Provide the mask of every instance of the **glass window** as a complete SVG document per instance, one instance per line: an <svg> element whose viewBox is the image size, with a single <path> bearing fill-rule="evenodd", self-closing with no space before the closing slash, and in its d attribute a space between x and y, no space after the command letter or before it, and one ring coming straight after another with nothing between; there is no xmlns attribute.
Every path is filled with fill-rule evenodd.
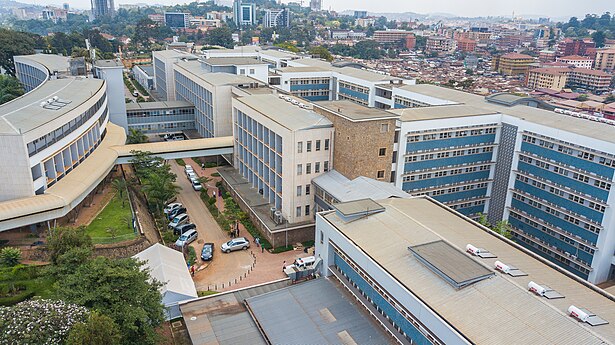
<svg viewBox="0 0 615 345"><path fill-rule="evenodd" d="M297 175L302 175L302 164L298 164L297 167Z"/></svg>
<svg viewBox="0 0 615 345"><path fill-rule="evenodd" d="M301 215L301 206L297 206L296 209L296 217L300 217Z"/></svg>
<svg viewBox="0 0 615 345"><path fill-rule="evenodd" d="M307 141L306 150L307 152L311 152L312 150L312 141Z"/></svg>
<svg viewBox="0 0 615 345"><path fill-rule="evenodd" d="M389 130L389 124L384 123L382 124L381 125L381 133L387 133Z"/></svg>
<svg viewBox="0 0 615 345"><path fill-rule="evenodd" d="M316 140L315 149L316 151L320 151L321 147L321 140Z"/></svg>
<svg viewBox="0 0 615 345"><path fill-rule="evenodd" d="M311 163L307 163L306 166L306 174L311 174Z"/></svg>
<svg viewBox="0 0 615 345"><path fill-rule="evenodd" d="M329 161L324 161L324 170L322 171L326 172L329 171Z"/></svg>
<svg viewBox="0 0 615 345"><path fill-rule="evenodd" d="M383 170L379 170L377 173L377 178L379 179L383 179L384 177L385 171Z"/></svg>
<svg viewBox="0 0 615 345"><path fill-rule="evenodd" d="M309 205L305 205L305 216L309 216L310 214L310 207Z"/></svg>
<svg viewBox="0 0 615 345"><path fill-rule="evenodd" d="M310 195L310 188L311 190L310 186L311 187L310 185L306 185L305 188L305 195Z"/></svg>
<svg viewBox="0 0 615 345"><path fill-rule="evenodd" d="M315 165L315 173L319 173L320 171L320 162L316 162Z"/></svg>
<svg viewBox="0 0 615 345"><path fill-rule="evenodd" d="M301 196L302 194L302 186L297 186L297 196Z"/></svg>
<svg viewBox="0 0 615 345"><path fill-rule="evenodd" d="M380 148L379 151L379 156L386 156L386 148Z"/></svg>
<svg viewBox="0 0 615 345"><path fill-rule="evenodd" d="M297 153L302 153L303 151L303 142L298 142L297 145Z"/></svg>
<svg viewBox="0 0 615 345"><path fill-rule="evenodd" d="M324 144L324 150L329 150L329 139L325 139Z"/></svg>

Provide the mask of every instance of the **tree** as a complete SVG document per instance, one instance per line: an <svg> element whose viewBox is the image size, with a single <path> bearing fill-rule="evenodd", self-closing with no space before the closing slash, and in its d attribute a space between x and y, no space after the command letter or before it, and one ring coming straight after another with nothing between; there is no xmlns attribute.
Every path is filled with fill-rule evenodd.
<svg viewBox="0 0 615 345"><path fill-rule="evenodd" d="M274 44L274 46L281 48L288 51L296 53L300 52L300 49L294 44L290 42L286 41L283 42Z"/></svg>
<svg viewBox="0 0 615 345"><path fill-rule="evenodd" d="M24 94L24 90L18 79L10 76L0 75L0 104L2 104L12 100Z"/></svg>
<svg viewBox="0 0 615 345"><path fill-rule="evenodd" d="M322 46L314 46L310 48L309 52L311 55L315 55L327 61L333 61L333 57L326 47Z"/></svg>
<svg viewBox="0 0 615 345"><path fill-rule="evenodd" d="M379 45L376 41L372 40L361 41L356 43L354 47L354 56L358 58L367 60L374 59L378 59L382 56L382 52L380 49Z"/></svg>
<svg viewBox="0 0 615 345"><path fill-rule="evenodd" d="M141 130L137 129L129 129L129 132L127 138L127 144L135 144L144 143L148 142L148 137Z"/></svg>
<svg viewBox="0 0 615 345"><path fill-rule="evenodd" d="M496 223L496 225L491 229L497 233L507 238L508 239L512 239L511 227L508 221L504 220Z"/></svg>
<svg viewBox="0 0 615 345"><path fill-rule="evenodd" d="M605 103L610 103L615 102L615 94L609 94L605 99Z"/></svg>
<svg viewBox="0 0 615 345"><path fill-rule="evenodd" d="M125 179L121 178L117 178L112 181L111 186L114 191L116 192L115 197L122 202L122 207L124 207L125 202L127 198L127 184Z"/></svg>
<svg viewBox="0 0 615 345"><path fill-rule="evenodd" d="M477 221L480 224L486 227L490 227L490 223L488 222L487 217L485 214L482 213L478 213L479 217Z"/></svg>
<svg viewBox="0 0 615 345"><path fill-rule="evenodd" d="M7 248L3 248L0 252L0 265L11 267L18 265L21 259L21 252L19 248L9 247L5 247Z"/></svg>
<svg viewBox="0 0 615 345"><path fill-rule="evenodd" d="M213 29L208 31L205 37L205 43L209 45L215 45L222 46L226 48L234 48L234 42L232 38L232 33L230 29L226 26L221 26L223 27Z"/></svg>
<svg viewBox="0 0 615 345"><path fill-rule="evenodd" d="M179 186L175 185L171 179L170 176L156 173L150 173L146 178L144 182L143 190L152 206L155 213L161 213L165 204L177 194L179 190Z"/></svg>
<svg viewBox="0 0 615 345"><path fill-rule="evenodd" d="M60 257L75 248L83 248L88 249L91 251L93 248L92 242L90 237L86 232L86 228L84 227L73 228L65 227L60 227L51 230L50 235L47 240L47 248L50 253L50 258L53 264L57 264Z"/></svg>
<svg viewBox="0 0 615 345"><path fill-rule="evenodd" d="M98 312L92 312L85 323L78 323L73 326L69 333L66 343L68 345L113 345L120 344L121 336L118 327L111 318Z"/></svg>
<svg viewBox="0 0 615 345"><path fill-rule="evenodd" d="M99 312L110 317L117 326L121 335L121 344L154 344L156 337L155 329L163 322L163 307L159 290L161 283L150 277L148 270L142 270L143 263L131 258L113 260L105 257L98 257L80 266L71 274L67 275L58 281L58 297L66 301L80 305Z"/></svg>
<svg viewBox="0 0 615 345"><path fill-rule="evenodd" d="M0 67L6 70L7 74L11 76L15 76L15 68L13 58L16 55L25 55L34 54L35 42L31 34L0 28Z"/></svg>
<svg viewBox="0 0 615 345"><path fill-rule="evenodd" d="M604 46L606 38L604 32L602 31L597 31L592 34L592 39L595 43L597 48L605 47Z"/></svg>
<svg viewBox="0 0 615 345"><path fill-rule="evenodd" d="M579 95L576 99L578 101L583 102L588 100L589 98L587 94L583 94Z"/></svg>
<svg viewBox="0 0 615 345"><path fill-rule="evenodd" d="M40 300L25 301L10 307L0 307L0 330L2 330L2 339L7 340L6 344L60 344L64 343L73 325L85 321L89 313L86 308L76 305L66 303L62 301L46 300Z"/></svg>

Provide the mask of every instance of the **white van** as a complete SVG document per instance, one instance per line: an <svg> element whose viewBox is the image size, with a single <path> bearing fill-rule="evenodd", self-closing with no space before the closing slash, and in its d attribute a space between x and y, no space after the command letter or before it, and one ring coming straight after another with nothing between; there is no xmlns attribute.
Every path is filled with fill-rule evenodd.
<svg viewBox="0 0 615 345"><path fill-rule="evenodd" d="M296 268L301 269L307 269L311 268L314 264L316 260L314 256L310 256L302 258L297 258L294 262L293 264Z"/></svg>

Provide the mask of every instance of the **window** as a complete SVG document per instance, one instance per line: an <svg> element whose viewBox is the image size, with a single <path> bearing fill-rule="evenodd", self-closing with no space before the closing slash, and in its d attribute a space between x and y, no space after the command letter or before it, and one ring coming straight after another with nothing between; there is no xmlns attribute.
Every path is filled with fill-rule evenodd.
<svg viewBox="0 0 615 345"><path fill-rule="evenodd" d="M320 172L320 162L316 162L315 165L315 169L314 169L315 171L313 172L318 173Z"/></svg>
<svg viewBox="0 0 615 345"><path fill-rule="evenodd" d="M255 69L250 69L249 72L249 74L254 74L255 73Z"/></svg>
<svg viewBox="0 0 615 345"><path fill-rule="evenodd" d="M297 206L296 209L296 217L300 217L301 215L301 206Z"/></svg>
<svg viewBox="0 0 615 345"><path fill-rule="evenodd" d="M327 150L329 150L329 139L325 139L324 144L324 148L325 152Z"/></svg>
<svg viewBox="0 0 615 345"><path fill-rule="evenodd" d="M307 163L306 166L306 174L311 174L311 163Z"/></svg>
<svg viewBox="0 0 615 345"><path fill-rule="evenodd" d="M297 145L297 153L302 153L303 151L303 142L298 142Z"/></svg>
<svg viewBox="0 0 615 345"><path fill-rule="evenodd" d="M240 73L241 75L245 75L245 69L240 69Z"/></svg>
<svg viewBox="0 0 615 345"><path fill-rule="evenodd" d="M310 207L309 205L305 205L305 216L309 216L310 214Z"/></svg>
<svg viewBox="0 0 615 345"><path fill-rule="evenodd" d="M324 235L323 231L320 231L320 243L323 244L324 242Z"/></svg>
<svg viewBox="0 0 615 345"><path fill-rule="evenodd" d="M316 140L315 145L315 149L316 151L320 151L321 147L321 140Z"/></svg>
<svg viewBox="0 0 615 345"><path fill-rule="evenodd" d="M307 142L306 148L306 152L311 152L312 150L312 141L307 141L306 144Z"/></svg>
<svg viewBox="0 0 615 345"><path fill-rule="evenodd" d="M385 171L384 170L380 170L378 171L377 172L377 179L383 179L385 174Z"/></svg>
<svg viewBox="0 0 615 345"><path fill-rule="evenodd" d="M302 194L302 186L297 186L297 196L301 196Z"/></svg>
<svg viewBox="0 0 615 345"><path fill-rule="evenodd" d="M324 167L323 171L325 172L329 171L329 161L324 161Z"/></svg>
<svg viewBox="0 0 615 345"><path fill-rule="evenodd" d="M305 195L310 195L310 191L311 187L309 184L305 186Z"/></svg>
<svg viewBox="0 0 615 345"><path fill-rule="evenodd" d="M379 156L386 156L386 148L380 148L379 151Z"/></svg>
<svg viewBox="0 0 615 345"><path fill-rule="evenodd" d="M302 164L298 164L297 167L297 175L302 175Z"/></svg>
<svg viewBox="0 0 615 345"><path fill-rule="evenodd" d="M389 124L385 123L384 123L382 124L381 124L380 128L380 132L383 133L387 133L389 130Z"/></svg>

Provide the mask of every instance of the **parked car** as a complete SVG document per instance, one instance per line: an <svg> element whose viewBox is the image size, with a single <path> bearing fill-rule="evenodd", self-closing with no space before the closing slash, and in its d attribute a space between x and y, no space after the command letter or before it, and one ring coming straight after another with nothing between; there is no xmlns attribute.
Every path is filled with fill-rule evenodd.
<svg viewBox="0 0 615 345"><path fill-rule="evenodd" d="M187 177L189 180L193 180L198 179L198 175L195 175L197 174L193 172L189 172L187 173Z"/></svg>
<svg viewBox="0 0 615 345"><path fill-rule="evenodd" d="M192 242L197 239L199 233L195 230L189 230L179 237L177 241L175 243L178 247L182 247Z"/></svg>
<svg viewBox="0 0 615 345"><path fill-rule="evenodd" d="M227 253L238 250L246 250L250 247L250 243L249 240L244 237L239 237L241 238L236 238L222 244L221 247L222 252Z"/></svg>
<svg viewBox="0 0 615 345"><path fill-rule="evenodd" d="M190 172L194 173L194 171L191 165L186 164L184 167L184 171L186 175Z"/></svg>
<svg viewBox="0 0 615 345"><path fill-rule="evenodd" d="M190 230L196 229L196 225L192 223L185 223L187 224L183 224L176 227L173 231L175 235L181 235Z"/></svg>
<svg viewBox="0 0 615 345"><path fill-rule="evenodd" d="M172 229L175 229L177 226L188 223L189 221L189 217L187 214L183 213L176 216L173 219L169 224L168 227Z"/></svg>
<svg viewBox="0 0 615 345"><path fill-rule="evenodd" d="M213 243L205 243L202 249L201 255L201 259L205 261L211 260L213 259L214 245Z"/></svg>
<svg viewBox="0 0 615 345"><path fill-rule="evenodd" d="M187 213L187 209L184 207L180 207L170 212L168 215L169 220L171 220L176 217L175 216L185 213Z"/></svg>
<svg viewBox="0 0 615 345"><path fill-rule="evenodd" d="M180 203L173 203L169 204L165 207L163 212L168 215L172 214L170 213L177 209L182 207L184 206Z"/></svg>
<svg viewBox="0 0 615 345"><path fill-rule="evenodd" d="M197 180L191 180L193 189L196 191L198 191L202 190L202 186L201 183Z"/></svg>

